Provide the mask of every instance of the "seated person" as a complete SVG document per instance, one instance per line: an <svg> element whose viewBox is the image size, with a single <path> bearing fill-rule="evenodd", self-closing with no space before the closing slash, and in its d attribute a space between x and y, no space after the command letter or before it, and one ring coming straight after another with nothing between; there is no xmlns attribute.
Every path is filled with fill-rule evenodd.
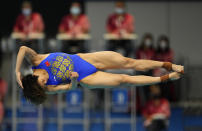
<svg viewBox="0 0 202 131"><path fill-rule="evenodd" d="M167 99L161 97L161 95L160 88L157 86L151 86L151 100L149 100L146 104L145 108L143 110L143 115L145 119L144 123L144 127L145 125L147 131L161 131L166 129L168 125L168 120L170 116L170 107L169 103Z"/></svg>
<svg viewBox="0 0 202 131"><path fill-rule="evenodd" d="M146 33L143 37L141 43L136 52L136 59L142 59L153 60L154 58L155 53L155 49L153 48L154 46L154 42L152 34L148 33ZM139 102L141 106L139 107L143 107L144 104L149 97L149 90L148 86L144 86L143 88L138 88L137 91L139 96L140 94L140 102ZM141 75L147 75L152 76L152 70L149 70L144 72L136 71L136 74Z"/></svg>
<svg viewBox="0 0 202 131"><path fill-rule="evenodd" d="M4 99L6 95L7 91L7 82L5 81L1 78L0 79L0 124L2 124L4 116Z"/></svg>
<svg viewBox="0 0 202 131"><path fill-rule="evenodd" d="M153 42L154 42L153 37L150 33L146 33L148 34L145 34L139 47L136 52L136 59L146 59L150 60L154 59L155 51L153 47L154 47Z"/></svg>
<svg viewBox="0 0 202 131"><path fill-rule="evenodd" d="M125 9L125 3L119 1L115 3L115 13L109 16L107 22L106 29L107 27L107 32L111 34L115 35L120 38L121 38L127 35L127 34L131 34L134 33L134 20L133 16L127 13ZM108 44L108 49L113 51L116 50L117 46L117 45L124 49L125 53L125 56L129 56L131 52L132 50L133 52L133 47L131 41L129 40L119 40L113 41L115 40L110 40Z"/></svg>
<svg viewBox="0 0 202 131"><path fill-rule="evenodd" d="M70 8L70 14L64 16L59 26L59 33L65 33L71 37L73 38L71 39L78 37L79 35L86 34L89 32L89 27L90 27L88 19L86 15L81 13L81 7L80 3L76 2L73 2ZM72 48L70 52L68 49L68 52L76 53L77 52L84 52L84 41L78 40L71 40L73 41L69 41L68 44L69 46L69 44L73 46L79 46L79 50L75 50L75 48Z"/></svg>
<svg viewBox="0 0 202 131"><path fill-rule="evenodd" d="M155 60L162 61L166 61L173 62L174 57L174 53L172 49L171 50L169 40L167 36L162 35L162 36L159 37L157 45L157 49L155 55Z"/></svg>
<svg viewBox="0 0 202 131"><path fill-rule="evenodd" d="M30 2L26 1L22 3L22 14L20 14L17 18L16 22L13 29L13 32L16 33L22 34L22 38L20 39L26 39L27 35L29 35L31 33L42 33L44 30L44 25L43 20L40 14L38 13L36 13L32 12L32 4Z"/></svg>
<svg viewBox="0 0 202 131"><path fill-rule="evenodd" d="M163 35L161 36L160 36L157 42L157 48L155 52L155 57L154 55L155 59L154 60L165 62L165 61L172 62L174 61L174 52L170 47L169 38L167 36ZM171 101L175 101L177 96L175 91L175 87L173 83L171 82L168 83L164 85L161 86L163 86L162 91L164 95L165 93L166 98L170 100ZM168 71L163 69L164 68L158 68L160 69L156 69L153 71L153 75L155 76L159 76L169 73Z"/></svg>

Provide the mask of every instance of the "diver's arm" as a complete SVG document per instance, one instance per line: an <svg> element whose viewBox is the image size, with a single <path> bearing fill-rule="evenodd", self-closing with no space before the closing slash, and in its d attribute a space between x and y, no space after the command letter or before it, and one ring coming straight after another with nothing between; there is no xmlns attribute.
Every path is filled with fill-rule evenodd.
<svg viewBox="0 0 202 131"><path fill-rule="evenodd" d="M16 63L16 67L15 71L16 73L16 78L19 85L23 88L21 78L21 74L20 70L23 60L25 56L29 56L28 57L32 62L33 60L37 55L37 53L33 50L32 49L25 46L21 46L18 53Z"/></svg>
<svg viewBox="0 0 202 131"><path fill-rule="evenodd" d="M49 94L64 93L69 90L77 87L76 83L69 83L71 84L66 84L56 85L52 85L46 86L46 93ZM73 86L74 84L74 88Z"/></svg>
<svg viewBox="0 0 202 131"><path fill-rule="evenodd" d="M18 53L17 57L16 66L16 72L19 72L21 67L21 63L22 65L23 60L25 57L26 56L33 62L34 59L38 54L33 50L32 49L25 46L21 46Z"/></svg>
<svg viewBox="0 0 202 131"><path fill-rule="evenodd" d="M56 85L57 86L51 85L47 86L46 88L47 92L45 93L49 94L62 93L63 93L71 89L73 89L77 88L78 83L77 79L78 77L78 73L76 72L70 72L71 82L70 84Z"/></svg>
<svg viewBox="0 0 202 131"><path fill-rule="evenodd" d="M63 93L69 90L70 88L71 90L71 84L65 84L61 85L52 85L46 86L46 93L49 94Z"/></svg>

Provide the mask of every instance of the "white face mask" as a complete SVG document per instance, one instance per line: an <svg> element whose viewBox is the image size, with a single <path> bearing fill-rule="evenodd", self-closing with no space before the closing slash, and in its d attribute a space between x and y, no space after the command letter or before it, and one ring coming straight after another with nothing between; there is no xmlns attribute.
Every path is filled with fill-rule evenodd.
<svg viewBox="0 0 202 131"><path fill-rule="evenodd" d="M31 14L31 9L29 8L26 8L22 9L22 11L23 15L28 16Z"/></svg>
<svg viewBox="0 0 202 131"><path fill-rule="evenodd" d="M124 13L124 9L122 8L116 7L115 10L116 13L119 14L123 14Z"/></svg>
<svg viewBox="0 0 202 131"><path fill-rule="evenodd" d="M70 14L76 15L80 14L81 11L79 7L71 7L70 12L72 13Z"/></svg>
<svg viewBox="0 0 202 131"><path fill-rule="evenodd" d="M160 48L164 50L167 48L167 44L166 41L161 41L160 44Z"/></svg>
<svg viewBox="0 0 202 131"><path fill-rule="evenodd" d="M147 39L145 40L145 44L147 47L151 46L152 42L151 39Z"/></svg>

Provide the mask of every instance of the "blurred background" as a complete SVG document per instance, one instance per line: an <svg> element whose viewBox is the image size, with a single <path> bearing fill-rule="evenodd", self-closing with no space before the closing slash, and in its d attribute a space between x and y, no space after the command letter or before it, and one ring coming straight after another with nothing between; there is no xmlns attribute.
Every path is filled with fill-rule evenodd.
<svg viewBox="0 0 202 131"><path fill-rule="evenodd" d="M202 131L202 83L201 79L202 69L202 25L202 2L199 0L133 0L124 1L98 0L75 1L65 0L61 1L39 0L32 0L28 1L18 0L7 0L1 2L0 7L0 83L0 130L3 131ZM15 69L16 55L20 46L24 45L30 47L39 53L62 52L68 53L89 52L108 50L116 51L128 57L139 59L148 59L162 61L168 61L185 66L185 74L179 81L150 86L136 87L132 85L124 85L114 88L109 87L104 89L88 89L81 86L64 94L54 95L50 95L46 103L37 107L31 104L24 99L22 95L22 91L18 86L15 79ZM132 70L105 70L108 72L119 73L123 73L131 75L146 75L159 76L168 73L165 69L156 69L146 72L139 72ZM23 74L31 73L31 66L28 61L24 61L24 65L22 70Z"/></svg>

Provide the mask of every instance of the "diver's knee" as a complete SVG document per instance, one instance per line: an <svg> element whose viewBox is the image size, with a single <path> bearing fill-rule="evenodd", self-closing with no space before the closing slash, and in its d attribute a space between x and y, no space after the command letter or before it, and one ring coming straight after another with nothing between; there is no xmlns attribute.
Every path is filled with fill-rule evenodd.
<svg viewBox="0 0 202 131"><path fill-rule="evenodd" d="M124 57L123 62L123 67L126 68L134 68L134 66L135 60L131 58Z"/></svg>

